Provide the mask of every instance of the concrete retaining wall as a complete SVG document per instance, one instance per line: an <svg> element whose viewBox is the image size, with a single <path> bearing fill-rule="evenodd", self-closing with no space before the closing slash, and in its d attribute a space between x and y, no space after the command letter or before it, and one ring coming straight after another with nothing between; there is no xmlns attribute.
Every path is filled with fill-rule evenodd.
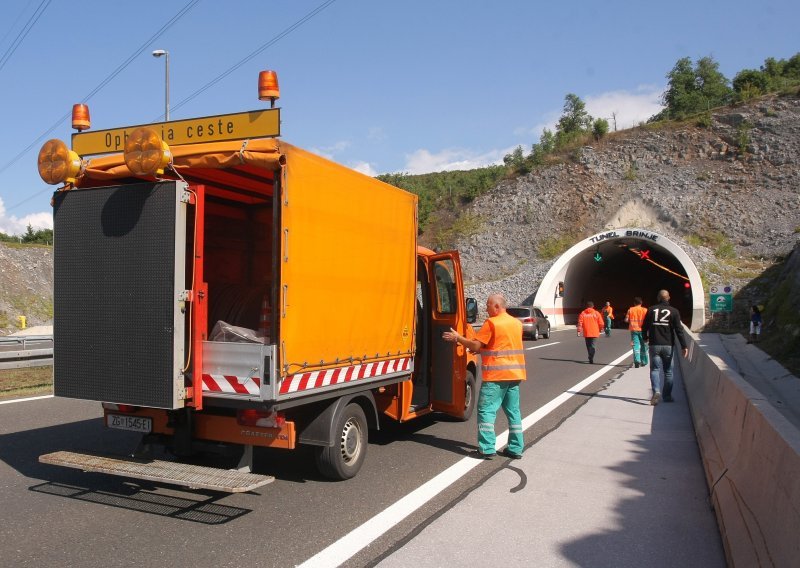
<svg viewBox="0 0 800 568"><path fill-rule="evenodd" d="M738 374L717 357L707 354L698 345L698 338L689 332L691 343L689 359L677 357L680 363L712 501L722 536L729 565L733 567L781 567L800 566L800 432Z"/></svg>

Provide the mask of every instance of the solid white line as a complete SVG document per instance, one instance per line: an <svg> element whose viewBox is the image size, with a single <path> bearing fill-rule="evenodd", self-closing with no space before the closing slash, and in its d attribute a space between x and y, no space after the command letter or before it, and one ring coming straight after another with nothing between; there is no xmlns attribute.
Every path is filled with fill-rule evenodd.
<svg viewBox="0 0 800 568"><path fill-rule="evenodd" d="M21 399L15 399L3 401L0 401L0 405L4 404L8 404L28 401L39 400L49 398L53 398L54 395L43 395L43 396L23 398Z"/></svg>
<svg viewBox="0 0 800 568"><path fill-rule="evenodd" d="M547 347L553 345L555 345L561 343L558 341L556 341L551 343L525 348L525 350L532 350Z"/></svg>
<svg viewBox="0 0 800 568"><path fill-rule="evenodd" d="M393 504L298 566L298 568L331 568L339 566L360 551L469 472L484 461L477 458L465 457ZM526 430L591 383L613 366L632 355L629 349L625 354L600 369L522 420L523 430ZM507 443L508 433L507 430L497 436L496 448L501 448Z"/></svg>

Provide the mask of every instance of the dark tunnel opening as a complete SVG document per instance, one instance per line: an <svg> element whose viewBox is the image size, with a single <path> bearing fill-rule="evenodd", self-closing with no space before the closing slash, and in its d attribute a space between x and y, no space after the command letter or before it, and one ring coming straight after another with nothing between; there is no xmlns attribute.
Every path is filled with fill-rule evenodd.
<svg viewBox="0 0 800 568"><path fill-rule="evenodd" d="M652 243L648 243L619 239L583 251L572 260L565 276L565 303L584 307L585 301L592 300L598 310L609 300L615 312L614 328L628 328L624 321L625 311L633 305L634 296L641 296L646 307L657 303L657 292L662 289L668 290L671 297L670 303L680 311L683 322L689 324L692 318L692 293L685 270L678 259L669 251Z"/></svg>

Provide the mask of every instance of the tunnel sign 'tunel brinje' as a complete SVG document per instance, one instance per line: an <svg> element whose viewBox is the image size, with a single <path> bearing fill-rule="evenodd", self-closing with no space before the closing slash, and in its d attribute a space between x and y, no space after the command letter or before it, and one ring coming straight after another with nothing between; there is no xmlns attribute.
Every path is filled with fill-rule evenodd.
<svg viewBox="0 0 800 568"><path fill-rule="evenodd" d="M280 108L247 112L125 127L116 129L77 133L72 135L72 149L81 156L119 152L123 151L127 137L138 127L147 127L155 130L169 146L174 146L190 144L280 136Z"/></svg>
<svg viewBox="0 0 800 568"><path fill-rule="evenodd" d="M619 231L617 230L610 231L593 236L588 239L590 243L598 243L604 240L625 237L648 239L654 242L658 240L659 235L648 231L630 230Z"/></svg>

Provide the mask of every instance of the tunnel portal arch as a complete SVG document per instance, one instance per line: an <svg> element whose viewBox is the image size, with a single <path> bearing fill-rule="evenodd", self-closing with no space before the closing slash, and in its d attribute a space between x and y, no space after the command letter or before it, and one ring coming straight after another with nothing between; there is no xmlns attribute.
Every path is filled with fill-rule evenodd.
<svg viewBox="0 0 800 568"><path fill-rule="evenodd" d="M665 289L670 292L671 304L679 310L683 322L693 330L698 330L703 326L705 318L705 294L699 273L693 261L680 246L665 236L649 230L638 228L619 228L598 233L582 240L563 253L546 274L534 296L533 305L540 307L554 326L576 323L578 315L583 308L585 301L592 300L598 309L608 300L615 309L615 327L626 327L623 320L625 312L633 303L634 296L641 296L646 306L655 304L658 290ZM563 284L563 294L559 294L559 284Z"/></svg>

